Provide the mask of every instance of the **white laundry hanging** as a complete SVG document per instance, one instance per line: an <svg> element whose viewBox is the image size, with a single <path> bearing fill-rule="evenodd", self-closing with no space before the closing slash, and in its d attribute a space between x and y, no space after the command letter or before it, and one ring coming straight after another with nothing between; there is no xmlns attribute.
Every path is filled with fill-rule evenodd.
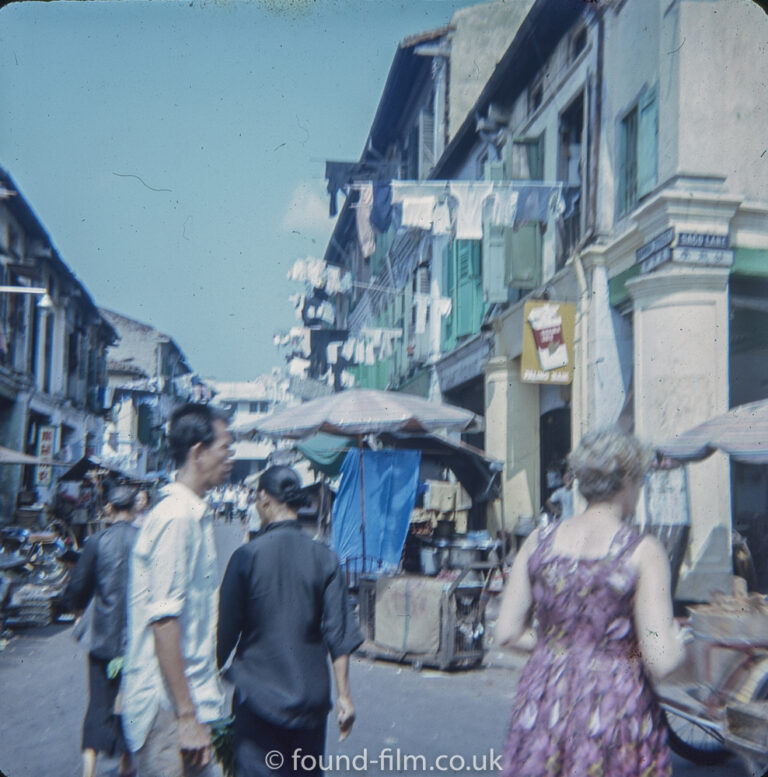
<svg viewBox="0 0 768 777"><path fill-rule="evenodd" d="M464 181L458 182L450 181L449 186L450 195L456 200L455 237L460 240L481 240L483 236L483 211L485 200L493 193L493 184L489 182L468 182Z"/></svg>
<svg viewBox="0 0 768 777"><path fill-rule="evenodd" d="M296 377L305 377L311 362L307 360L299 358L295 358L290 361L288 366L289 374Z"/></svg>
<svg viewBox="0 0 768 777"><path fill-rule="evenodd" d="M429 197L408 197L404 198L401 205L402 209L401 224L405 227L417 228L425 230L431 230L433 223L433 214L436 203L435 196Z"/></svg>
<svg viewBox="0 0 768 777"><path fill-rule="evenodd" d="M428 295L420 293L416 293L414 296L414 300L416 311L415 334L420 335L426 333L427 316L430 299Z"/></svg>
<svg viewBox="0 0 768 777"><path fill-rule="evenodd" d="M514 226L517 213L518 192L514 190L505 189L507 190L495 190L491 199L492 203L490 210L489 217L490 223L496 226Z"/></svg>
<svg viewBox="0 0 768 777"><path fill-rule="evenodd" d="M359 240L363 257L367 258L374 253L376 245L375 235L370 222L370 217L373 204L373 184L369 182L362 184L359 188L359 197L356 209L356 222Z"/></svg>
<svg viewBox="0 0 768 777"><path fill-rule="evenodd" d="M338 362L339 348L339 343L329 343L327 347L327 363L334 365Z"/></svg>
<svg viewBox="0 0 768 777"><path fill-rule="evenodd" d="M352 361L355 352L356 344L355 338L348 338L342 346L341 350L341 354L345 360Z"/></svg>

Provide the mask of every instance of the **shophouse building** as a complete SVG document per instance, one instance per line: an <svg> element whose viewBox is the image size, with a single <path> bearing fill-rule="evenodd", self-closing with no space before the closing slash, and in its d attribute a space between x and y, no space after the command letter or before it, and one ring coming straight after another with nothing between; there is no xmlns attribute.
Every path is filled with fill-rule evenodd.
<svg viewBox="0 0 768 777"><path fill-rule="evenodd" d="M487 270L495 266L494 249L504 253L509 301L487 318L493 336L492 355L485 367L486 451L505 460L505 508L511 518L535 514L546 495L546 472L588 429L619 422L650 442L663 440L737 404L768 397L766 350L768 343L768 186L763 164L767 87L760 74L768 63L764 42L768 21L755 3L633 0L585 8L573 3L538 0L474 108L477 115L509 116L495 143L505 177L539 177L580 187L577 205L554 222L534 230L526 249L522 229L484 234L481 265L487 287ZM764 473L718 456L686 468L691 534L677 596L683 599L707 598L712 590L730 586L732 516L749 535L765 517L768 493ZM576 306L571 384L527 379L523 354L530 299ZM495 151L471 121L466 121L433 173L446 179L464 172L471 160ZM520 263L534 272L521 286Z"/></svg>
<svg viewBox="0 0 768 777"><path fill-rule="evenodd" d="M104 425L106 386L106 349L116 338L116 332L100 313L89 294L62 259L42 224L7 171L0 170L0 285L10 288L0 293L0 444L10 449L54 459L63 465L100 449ZM7 465L0 467L0 522L13 520L17 507L50 499L61 467ZM42 289L45 294L19 292L15 289Z"/></svg>
<svg viewBox="0 0 768 777"><path fill-rule="evenodd" d="M101 309L101 315L116 331L118 339L108 350L108 401L110 416L101 453L105 461L125 472L140 475L162 471L170 472L173 468L164 442L167 421L175 408L187 401L208 401L213 395L211 389L192 371L182 350L172 337L151 326L110 310Z"/></svg>
<svg viewBox="0 0 768 777"><path fill-rule="evenodd" d="M767 108L765 14L751 0L632 0L595 4L556 0L535 0L510 27L511 40L470 110L456 121L441 79L455 76L451 27L405 40L398 50L358 169L349 170L348 194L325 257L326 265L351 270L351 288L334 299L340 338L323 367L347 377L347 383L410 391L452 402L486 415L485 451L505 462L503 502L507 528L537 514L552 485L549 478L586 430L619 422L650 442L661 441L737 404L768 396L768 296L768 193L764 131ZM768 510L766 474L731 463L720 454L687 468L687 513L692 527L677 597L695 600L730 585L732 517L742 531L752 535ZM518 191L514 222L502 224L484 210L482 235L459 236L455 220L449 237L436 228L436 209L425 217L413 200L393 224L361 229L358 216L370 193L365 180L380 194L383 184L407 183L415 200L458 182L471 191L485 181L501 192ZM553 320L568 355L564 372L547 365L546 347L538 349L538 363L526 366L526 347L537 353L532 321ZM549 212L530 210L530 192L548 195Z"/></svg>

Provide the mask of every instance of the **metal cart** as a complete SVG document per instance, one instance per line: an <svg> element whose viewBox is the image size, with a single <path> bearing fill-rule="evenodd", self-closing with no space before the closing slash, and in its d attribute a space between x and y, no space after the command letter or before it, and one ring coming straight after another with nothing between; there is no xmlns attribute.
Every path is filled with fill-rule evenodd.
<svg viewBox="0 0 768 777"><path fill-rule="evenodd" d="M436 604L437 612L421 613L405 609L402 615L406 628L408 619L428 617L438 624L439 633L433 649L425 651L401 649L377 641L376 626L376 608L377 588L381 588L381 579L362 575L359 580L358 598L360 622L365 642L357 652L370 657L410 663L417 669L427 665L441 670L473 668L482 662L485 650L485 608L488 598L488 588L492 575L498 564L493 562L468 564L453 581L412 576L400 576L400 581L427 579L443 586Z"/></svg>

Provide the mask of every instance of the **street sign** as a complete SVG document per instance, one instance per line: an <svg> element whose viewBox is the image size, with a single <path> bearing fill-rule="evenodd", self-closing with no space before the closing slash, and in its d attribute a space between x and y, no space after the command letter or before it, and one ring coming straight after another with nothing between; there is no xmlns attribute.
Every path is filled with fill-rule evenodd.
<svg viewBox="0 0 768 777"><path fill-rule="evenodd" d="M666 230L636 251L636 263L640 263L651 256L672 243L675 235L674 228L671 227Z"/></svg>
<svg viewBox="0 0 768 777"><path fill-rule="evenodd" d="M648 274L667 262L690 265L717 267L729 267L733 265L734 257L733 251L728 249L729 235L722 235L705 233L682 232L675 235L674 228L669 228L644 245L636 251L636 264L640 264L640 274Z"/></svg>
<svg viewBox="0 0 768 777"><path fill-rule="evenodd" d="M676 247L704 248L709 249L727 249L729 244L729 235L725 235L702 233L680 232L677 236L675 243Z"/></svg>
<svg viewBox="0 0 768 777"><path fill-rule="evenodd" d="M734 254L733 250L721 250L710 248L682 248L676 247L673 251L672 258L673 262L691 265L718 267L729 267L733 265L734 259Z"/></svg>

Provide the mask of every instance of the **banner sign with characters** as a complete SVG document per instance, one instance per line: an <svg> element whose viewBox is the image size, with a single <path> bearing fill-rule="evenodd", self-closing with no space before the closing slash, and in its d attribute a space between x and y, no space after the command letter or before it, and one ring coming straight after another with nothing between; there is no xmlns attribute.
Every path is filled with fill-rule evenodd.
<svg viewBox="0 0 768 777"><path fill-rule="evenodd" d="M56 427L52 426L44 425L39 427L38 438L37 454L40 458L51 459L55 450L56 434ZM50 486L52 475L52 468L50 464L37 465L36 480L36 486Z"/></svg>
<svg viewBox="0 0 768 777"><path fill-rule="evenodd" d="M562 385L571 383L573 371L573 351L575 312L575 304L538 300L531 300L525 303L524 315L521 378L522 382Z"/></svg>

